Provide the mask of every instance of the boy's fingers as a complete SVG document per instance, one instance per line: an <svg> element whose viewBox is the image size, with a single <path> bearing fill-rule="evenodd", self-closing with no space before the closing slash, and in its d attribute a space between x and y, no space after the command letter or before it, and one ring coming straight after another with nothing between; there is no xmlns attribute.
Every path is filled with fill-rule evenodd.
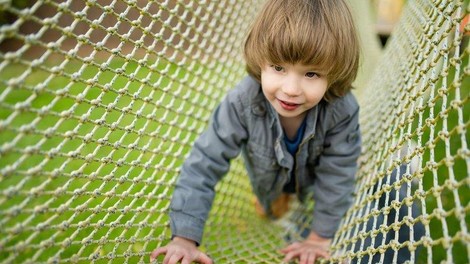
<svg viewBox="0 0 470 264"><path fill-rule="evenodd" d="M197 261L202 264L213 264L212 260L205 254L201 252L200 252L196 260Z"/></svg>
<svg viewBox="0 0 470 264"><path fill-rule="evenodd" d="M311 254L307 252L305 253L300 255L299 260L299 264L307 264L308 259Z"/></svg>
<svg viewBox="0 0 470 264"><path fill-rule="evenodd" d="M299 256L301 252L300 252L297 250L293 250L286 254L286 255L283 261L286 262L290 261L295 258Z"/></svg>
<svg viewBox="0 0 470 264"><path fill-rule="evenodd" d="M309 254L308 258L306 263L309 264L314 264L316 259L316 258L315 254Z"/></svg>
<svg viewBox="0 0 470 264"><path fill-rule="evenodd" d="M190 258L185 257L185 259L184 257L181 261L181 264L191 264L191 262L192 262Z"/></svg>
<svg viewBox="0 0 470 264"><path fill-rule="evenodd" d="M293 243L284 248L283 247L280 251L285 254L285 253L289 253L287 252L294 250L298 248L300 244L298 242L294 242L296 243Z"/></svg>
<svg viewBox="0 0 470 264"><path fill-rule="evenodd" d="M166 263L165 260L163 263L171 264L175 264L179 261L184 257L183 255L173 254ZM166 258L165 259L166 261Z"/></svg>
<svg viewBox="0 0 470 264"><path fill-rule="evenodd" d="M327 259L330 258L329 252L325 250L318 250L317 249L316 254L318 257Z"/></svg>
<svg viewBox="0 0 470 264"><path fill-rule="evenodd" d="M293 249L286 253L285 258L284 256L283 262L287 262L292 260L296 258L299 258L299 263L302 264L307 264L314 263L316 259L323 258L327 259L331 256L326 251L319 249L314 249L314 250L302 248L295 248L297 249Z"/></svg>
<svg viewBox="0 0 470 264"><path fill-rule="evenodd" d="M150 257L150 261L154 261L158 256L158 255L163 254L167 252L167 248L165 247L160 247L162 248L158 248L151 253Z"/></svg>
<svg viewBox="0 0 470 264"><path fill-rule="evenodd" d="M322 258L326 259L330 258L330 256L328 252L324 250L320 249L318 249L311 252L311 253L314 257L314 259Z"/></svg>
<svg viewBox="0 0 470 264"><path fill-rule="evenodd" d="M309 252L307 257L304 263L307 264L314 264L315 262L319 257L319 255L315 252Z"/></svg>

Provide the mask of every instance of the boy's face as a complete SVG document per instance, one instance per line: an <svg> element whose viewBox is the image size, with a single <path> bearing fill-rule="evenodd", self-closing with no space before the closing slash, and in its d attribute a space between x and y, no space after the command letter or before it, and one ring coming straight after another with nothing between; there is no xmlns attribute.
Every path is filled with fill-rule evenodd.
<svg viewBox="0 0 470 264"><path fill-rule="evenodd" d="M325 74L321 72L313 66L298 64L287 64L277 65L267 64L262 68L261 75L261 84L264 95L281 117L288 118L304 118L308 110L317 105L323 97L327 89L328 83Z"/></svg>

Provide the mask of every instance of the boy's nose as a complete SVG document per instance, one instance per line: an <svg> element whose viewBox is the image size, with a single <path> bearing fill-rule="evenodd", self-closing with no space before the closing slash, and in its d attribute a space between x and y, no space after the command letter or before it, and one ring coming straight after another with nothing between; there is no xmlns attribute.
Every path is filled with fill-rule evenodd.
<svg viewBox="0 0 470 264"><path fill-rule="evenodd" d="M294 76L292 77L290 77L286 78L285 82L283 83L282 90L285 94L291 97L299 96L301 94L300 81Z"/></svg>

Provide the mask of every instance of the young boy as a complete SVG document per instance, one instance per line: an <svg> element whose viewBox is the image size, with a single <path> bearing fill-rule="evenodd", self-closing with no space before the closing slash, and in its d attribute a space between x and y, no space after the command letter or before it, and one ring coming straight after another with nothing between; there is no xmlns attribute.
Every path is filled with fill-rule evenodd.
<svg viewBox="0 0 470 264"><path fill-rule="evenodd" d="M358 122L359 107L350 90L358 69L359 55L359 45L352 17L345 0L268 0L255 21L246 40L244 52L249 75L230 91L214 112L209 127L196 141L192 151L184 164L173 194L170 213L173 238L169 244L154 251L151 255L151 260L164 253L164 263L191 262L212 263L209 257L198 250L197 246L201 243L203 228L214 198L214 187L228 171L230 160L242 154L252 186L263 212L270 216L279 215L272 211L272 205L294 193L301 202L312 192L315 203L311 231L304 241L291 244L282 250L286 261L298 259L303 263L312 263L319 258L327 258L329 245L342 217L351 204L356 170L356 162L361 150L361 137Z"/></svg>

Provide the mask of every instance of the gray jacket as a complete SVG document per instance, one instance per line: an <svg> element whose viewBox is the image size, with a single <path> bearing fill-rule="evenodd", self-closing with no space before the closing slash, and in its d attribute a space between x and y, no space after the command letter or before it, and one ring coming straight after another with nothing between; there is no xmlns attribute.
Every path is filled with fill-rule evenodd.
<svg viewBox="0 0 470 264"><path fill-rule="evenodd" d="M201 243L204 225L211 207L215 193L213 188L229 170L230 161L242 153L253 190L268 213L271 212L270 205L282 192L283 187L290 179L292 170L295 170L297 196L303 202L308 193L313 192L314 206L312 230L324 237L332 237L338 228L340 220L351 204L357 166L356 162L361 150L361 139L358 121L359 107L355 97L350 93L329 103L322 101L308 112L305 134L296 156L296 165L294 169L294 160L287 150L283 140L283 131L277 114L263 94L259 83L250 77L246 77L232 90L226 96L214 112L209 126L195 142L192 151L184 163L172 197L170 217L173 236L185 237Z"/></svg>

